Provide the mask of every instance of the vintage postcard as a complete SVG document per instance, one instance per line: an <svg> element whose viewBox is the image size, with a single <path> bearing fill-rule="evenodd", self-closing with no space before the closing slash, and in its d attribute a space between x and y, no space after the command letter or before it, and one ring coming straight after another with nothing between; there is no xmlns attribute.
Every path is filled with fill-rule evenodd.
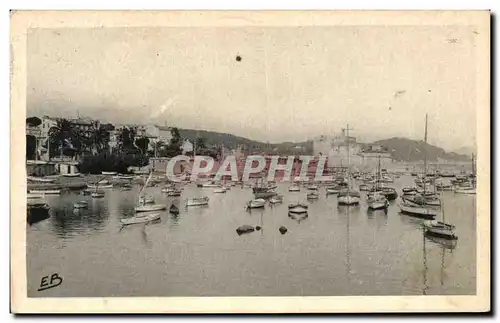
<svg viewBox="0 0 500 323"><path fill-rule="evenodd" d="M11 11L11 308L14 313L323 313L372 312L489 312L490 308L490 12L486 11L261 11Z"/></svg>

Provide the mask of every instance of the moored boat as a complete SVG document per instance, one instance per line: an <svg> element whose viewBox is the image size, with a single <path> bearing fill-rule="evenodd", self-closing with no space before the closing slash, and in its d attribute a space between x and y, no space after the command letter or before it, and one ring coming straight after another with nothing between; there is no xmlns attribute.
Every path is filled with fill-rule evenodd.
<svg viewBox="0 0 500 323"><path fill-rule="evenodd" d="M113 188L113 184L102 185L98 184L100 185L87 185L88 189L109 189Z"/></svg>
<svg viewBox="0 0 500 323"><path fill-rule="evenodd" d="M294 183L294 184L291 185L288 190L290 192L299 192L300 190L300 186Z"/></svg>
<svg viewBox="0 0 500 323"><path fill-rule="evenodd" d="M166 206L162 204L145 204L147 205L142 205L135 208L135 212L152 212L156 211L165 210L166 208Z"/></svg>
<svg viewBox="0 0 500 323"><path fill-rule="evenodd" d="M29 193L32 194L50 195L58 195L62 192L60 191L62 190L56 189L52 190L30 190Z"/></svg>
<svg viewBox="0 0 500 323"><path fill-rule="evenodd" d="M455 193L460 194L471 194L475 195L476 193L476 188L471 186L469 187L457 187L454 191Z"/></svg>
<svg viewBox="0 0 500 323"><path fill-rule="evenodd" d="M186 201L185 205L188 206L197 206L208 205L209 201L209 198L205 196L201 197L196 197L188 199Z"/></svg>
<svg viewBox="0 0 500 323"><path fill-rule="evenodd" d="M117 175L117 172L111 171L102 171L101 174L104 175Z"/></svg>
<svg viewBox="0 0 500 323"><path fill-rule="evenodd" d="M423 206L413 203L409 201L404 198L402 198L402 203L400 203L399 208L400 206L401 213L412 216L427 219L432 219L432 220L438 215L438 211L435 209L431 208L427 206Z"/></svg>
<svg viewBox="0 0 500 323"><path fill-rule="evenodd" d="M358 205L360 201L360 193L354 190L341 190L338 194L338 204L341 205Z"/></svg>
<svg viewBox="0 0 500 323"><path fill-rule="evenodd" d="M319 194L317 192L313 191L314 192L307 193L306 197L308 198L306 199L317 199L319 198Z"/></svg>
<svg viewBox="0 0 500 323"><path fill-rule="evenodd" d="M50 178L40 177L28 176L27 179L28 181L42 183L51 183L55 181L55 179Z"/></svg>
<svg viewBox="0 0 500 323"><path fill-rule="evenodd" d="M304 203L296 203L288 205L289 213L300 214L309 212L308 211L308 205Z"/></svg>
<svg viewBox="0 0 500 323"><path fill-rule="evenodd" d="M151 213L147 214L142 214L134 216L135 217L120 220L120 222L124 225L136 224L150 222L156 220L160 218L160 213Z"/></svg>
<svg viewBox="0 0 500 323"><path fill-rule="evenodd" d="M278 204L283 202L283 196L281 195L277 195L272 197L271 198L269 201L271 204Z"/></svg>
<svg viewBox="0 0 500 323"><path fill-rule="evenodd" d="M369 195L367 200L368 208L374 210L382 209L386 209L389 205L389 203L385 196L377 192L374 193Z"/></svg>
<svg viewBox="0 0 500 323"><path fill-rule="evenodd" d="M252 200L247 203L247 207L248 209L259 208L263 208L265 205L265 199L261 198L257 198Z"/></svg>
<svg viewBox="0 0 500 323"><path fill-rule="evenodd" d="M71 177L69 178L76 177L80 177L81 174L79 173L66 173L61 175L64 177Z"/></svg>

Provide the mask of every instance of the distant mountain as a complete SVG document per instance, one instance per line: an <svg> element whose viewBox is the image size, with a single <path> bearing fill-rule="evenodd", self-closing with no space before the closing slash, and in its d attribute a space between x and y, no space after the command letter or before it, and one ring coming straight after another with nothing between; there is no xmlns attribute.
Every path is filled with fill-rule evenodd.
<svg viewBox="0 0 500 323"><path fill-rule="evenodd" d="M210 146L217 145L222 143L226 148L233 149L240 147L245 151L250 152L272 152L282 154L312 154L312 141L298 142L299 143L290 142L286 142L275 144L265 143L230 134L203 130L179 129L180 134L182 138L190 140L191 142L195 142L199 138L204 138L205 146Z"/></svg>
<svg viewBox="0 0 500 323"><path fill-rule="evenodd" d="M458 154L455 152L447 152L443 149L426 143L423 141L418 141L405 138L395 138L380 140L371 144L376 145L381 145L391 154L392 158L398 161L406 161L408 162L421 161L425 159L425 151L427 154L427 160L430 162L435 162L441 159L452 161L461 161L465 162L471 159L470 155L464 154Z"/></svg>
<svg viewBox="0 0 500 323"><path fill-rule="evenodd" d="M476 154L476 148L474 147L465 146L458 149L454 150L454 153L458 154L471 156L472 154Z"/></svg>

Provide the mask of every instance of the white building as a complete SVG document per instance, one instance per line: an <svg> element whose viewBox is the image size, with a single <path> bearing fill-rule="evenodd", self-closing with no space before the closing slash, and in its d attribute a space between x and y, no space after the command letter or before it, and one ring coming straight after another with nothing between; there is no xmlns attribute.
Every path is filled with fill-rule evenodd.
<svg viewBox="0 0 500 323"><path fill-rule="evenodd" d="M182 147L182 153L185 154L189 152L193 152L194 148L193 142L192 144L188 139L185 139L183 143L181 149Z"/></svg>

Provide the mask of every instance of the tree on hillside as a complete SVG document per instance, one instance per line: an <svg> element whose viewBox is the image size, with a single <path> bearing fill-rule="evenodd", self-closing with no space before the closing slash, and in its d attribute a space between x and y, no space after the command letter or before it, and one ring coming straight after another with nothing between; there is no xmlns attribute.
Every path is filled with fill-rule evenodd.
<svg viewBox="0 0 500 323"><path fill-rule="evenodd" d="M49 133L50 147L49 156L53 156L58 154L72 157L76 155L80 152L81 146L81 134L72 124L69 120L62 118L57 120L56 125L49 129Z"/></svg>
<svg viewBox="0 0 500 323"><path fill-rule="evenodd" d="M27 118L26 119L26 124L32 127L36 127L42 124L42 120L40 118L36 117L29 117Z"/></svg>
<svg viewBox="0 0 500 323"><path fill-rule="evenodd" d="M93 153L91 154L95 155L100 151L107 148L109 144L110 138L110 133L108 129L107 125L101 125L97 122L93 122L91 126L89 131L85 132L83 136L83 146Z"/></svg>
<svg viewBox="0 0 500 323"><path fill-rule="evenodd" d="M134 127L124 127L120 129L119 128L118 143L118 148L122 151L133 151L137 150L137 147L135 147L134 143L137 131L138 130Z"/></svg>
<svg viewBox="0 0 500 323"><path fill-rule="evenodd" d="M136 139L135 140L135 146L139 148L140 149L142 154L146 154L149 144L149 138L145 137L140 137Z"/></svg>
<svg viewBox="0 0 500 323"><path fill-rule="evenodd" d="M166 157L174 157L178 155L182 154L182 139L178 128L175 127L171 129L172 138L170 141L169 145L165 146L164 151L165 158Z"/></svg>

